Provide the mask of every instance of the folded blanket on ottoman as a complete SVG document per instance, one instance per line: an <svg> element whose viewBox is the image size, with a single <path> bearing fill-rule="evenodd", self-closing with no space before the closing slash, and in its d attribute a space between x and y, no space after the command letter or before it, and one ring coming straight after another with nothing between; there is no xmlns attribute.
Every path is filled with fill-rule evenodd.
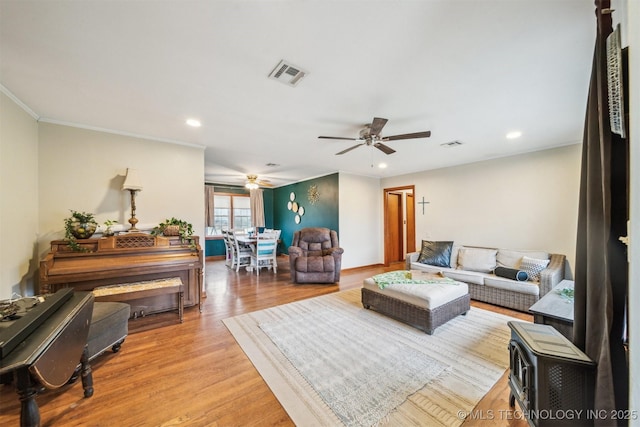
<svg viewBox="0 0 640 427"><path fill-rule="evenodd" d="M391 284L428 284L439 283L458 284L460 283L445 276L441 273L435 273L416 271L399 270L379 274L372 277L373 280L381 290Z"/></svg>

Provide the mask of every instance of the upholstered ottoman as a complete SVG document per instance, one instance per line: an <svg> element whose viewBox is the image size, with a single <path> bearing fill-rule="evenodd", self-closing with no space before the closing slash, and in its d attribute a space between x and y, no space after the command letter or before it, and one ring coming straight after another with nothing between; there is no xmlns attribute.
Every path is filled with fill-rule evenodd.
<svg viewBox="0 0 640 427"><path fill-rule="evenodd" d="M381 289L376 280L385 275L379 275L364 280L363 287L361 291L362 303L365 308L371 309L422 330L431 335L435 329L461 314L465 315L470 308L470 297L467 284L431 274L417 271L412 271L411 279L397 280L398 283L394 283L393 275L387 277L389 282L384 284L384 289Z"/></svg>
<svg viewBox="0 0 640 427"><path fill-rule="evenodd" d="M118 352L128 333L128 321L130 314L130 307L128 304L119 302L95 302L88 337L88 352L89 360L93 359L108 349L111 348L114 353Z"/></svg>

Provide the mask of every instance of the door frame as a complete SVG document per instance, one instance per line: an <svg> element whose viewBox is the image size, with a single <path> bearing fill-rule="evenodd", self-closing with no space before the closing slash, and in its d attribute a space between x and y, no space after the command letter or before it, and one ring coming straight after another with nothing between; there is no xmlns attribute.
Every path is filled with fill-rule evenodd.
<svg viewBox="0 0 640 427"><path fill-rule="evenodd" d="M384 240L383 244L384 248L384 265L388 266L390 262L389 259L389 251L388 246L390 230L389 229L389 223L390 219L388 213L388 197L389 193L393 193L409 191L415 196L415 185L409 185L397 187L387 188L383 189L383 212L384 230L383 232ZM408 224L404 223L402 232L405 236ZM412 226L415 231L415 215L412 216L414 223ZM407 248L402 248L405 253Z"/></svg>

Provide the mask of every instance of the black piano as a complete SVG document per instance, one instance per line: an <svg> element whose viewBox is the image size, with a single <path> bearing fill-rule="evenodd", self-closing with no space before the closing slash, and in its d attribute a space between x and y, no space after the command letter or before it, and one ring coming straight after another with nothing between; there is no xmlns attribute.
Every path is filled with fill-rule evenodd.
<svg viewBox="0 0 640 427"><path fill-rule="evenodd" d="M66 385L77 370L77 366L82 365L82 380L85 397L90 397L93 393L91 370L87 358L86 347L93 308L94 298L92 292L75 292L71 289L63 289L40 300L35 300L17 311L17 319L0 322L0 377L5 382L7 378L13 382L21 402L21 426L40 426L40 418L38 406L35 399L39 389L54 389ZM27 299L19 301L24 304Z"/></svg>

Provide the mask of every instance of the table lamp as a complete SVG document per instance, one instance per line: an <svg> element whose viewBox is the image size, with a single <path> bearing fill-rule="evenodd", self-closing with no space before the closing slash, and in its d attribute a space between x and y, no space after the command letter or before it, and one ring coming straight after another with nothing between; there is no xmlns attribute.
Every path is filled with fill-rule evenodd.
<svg viewBox="0 0 640 427"><path fill-rule="evenodd" d="M131 196L131 218L127 221L132 225L128 231L129 232L135 232L139 231L136 227L138 220L135 216L136 208L135 201L135 197L137 192L142 190L142 187L138 172L136 169L127 168L127 172L122 188L123 191L128 190Z"/></svg>

